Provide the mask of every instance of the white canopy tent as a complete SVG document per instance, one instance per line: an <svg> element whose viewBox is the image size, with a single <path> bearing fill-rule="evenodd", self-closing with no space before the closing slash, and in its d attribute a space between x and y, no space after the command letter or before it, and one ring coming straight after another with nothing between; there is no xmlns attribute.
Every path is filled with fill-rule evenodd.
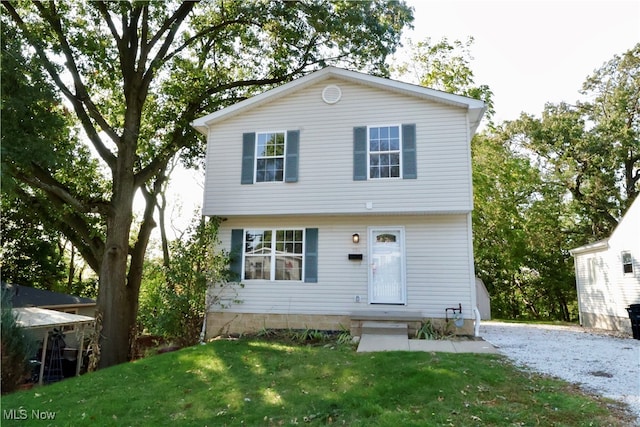
<svg viewBox="0 0 640 427"><path fill-rule="evenodd" d="M82 335L78 341L80 345L77 357L76 366L76 375L79 375L81 364L85 329L89 326L93 326L95 319L91 317L34 307L12 308L18 325L27 329L43 329L47 332L44 335L39 378L39 384L43 384L43 377L45 366L46 353L49 331L55 328L60 329L66 326L73 326Z"/></svg>

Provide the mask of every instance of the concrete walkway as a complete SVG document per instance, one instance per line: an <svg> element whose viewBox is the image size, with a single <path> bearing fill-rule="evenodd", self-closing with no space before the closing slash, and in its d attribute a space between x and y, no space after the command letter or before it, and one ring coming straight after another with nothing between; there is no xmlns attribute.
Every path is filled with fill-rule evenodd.
<svg viewBox="0 0 640 427"><path fill-rule="evenodd" d="M477 341L428 340L409 339L405 336L393 335L371 334L363 334L360 340L358 347L357 352L405 351L439 352L456 353L484 353L499 354L498 350L491 344L483 340Z"/></svg>

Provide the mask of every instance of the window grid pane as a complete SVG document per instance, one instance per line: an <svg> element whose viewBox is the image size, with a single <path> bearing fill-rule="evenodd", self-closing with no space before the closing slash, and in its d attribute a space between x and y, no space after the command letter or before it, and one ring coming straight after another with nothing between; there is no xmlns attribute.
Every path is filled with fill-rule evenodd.
<svg viewBox="0 0 640 427"><path fill-rule="evenodd" d="M388 126L384 127L373 127L369 129L369 177L374 179L381 178L396 178L400 177L400 137L399 126Z"/></svg>
<svg viewBox="0 0 640 427"><path fill-rule="evenodd" d="M270 280L271 274L271 256L245 256L245 279L249 280L253 279L257 279Z"/></svg>

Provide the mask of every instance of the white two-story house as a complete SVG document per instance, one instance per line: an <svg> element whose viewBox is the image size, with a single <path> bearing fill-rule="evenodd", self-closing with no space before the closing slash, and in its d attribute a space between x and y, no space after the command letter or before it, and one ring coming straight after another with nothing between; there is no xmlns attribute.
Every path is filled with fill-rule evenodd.
<svg viewBox="0 0 640 427"><path fill-rule="evenodd" d="M328 67L196 120L192 125L208 138L203 215L223 217L219 232L222 247L232 253L232 268L243 285L236 297L243 302L208 312L207 335L255 331L265 328L305 328L337 330L354 326L354 319L442 319L455 313L447 308L459 308L466 324L460 329L468 334L473 328L476 301L471 222L473 204L470 141L486 109L483 101L333 67Z"/></svg>

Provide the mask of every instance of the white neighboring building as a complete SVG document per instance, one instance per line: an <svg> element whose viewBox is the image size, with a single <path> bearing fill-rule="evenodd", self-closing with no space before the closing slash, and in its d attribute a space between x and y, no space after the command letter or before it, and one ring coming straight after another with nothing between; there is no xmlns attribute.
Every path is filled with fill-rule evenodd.
<svg viewBox="0 0 640 427"><path fill-rule="evenodd" d="M265 328L358 329L358 322L364 319L388 320L445 319L448 309L461 307L465 333L471 333L477 301L473 256L471 218L473 203L470 142L486 109L482 101L333 67L326 68L196 120L192 125L208 138L203 215L223 217L219 232L222 248L232 253L232 269L243 284L236 297L243 302L208 312L207 335L256 331Z"/></svg>
<svg viewBox="0 0 640 427"><path fill-rule="evenodd" d="M631 332L631 323L626 308L633 304L640 304L640 196L632 204L610 237L604 240L576 248L570 251L575 259L576 282L581 326L610 330Z"/></svg>

